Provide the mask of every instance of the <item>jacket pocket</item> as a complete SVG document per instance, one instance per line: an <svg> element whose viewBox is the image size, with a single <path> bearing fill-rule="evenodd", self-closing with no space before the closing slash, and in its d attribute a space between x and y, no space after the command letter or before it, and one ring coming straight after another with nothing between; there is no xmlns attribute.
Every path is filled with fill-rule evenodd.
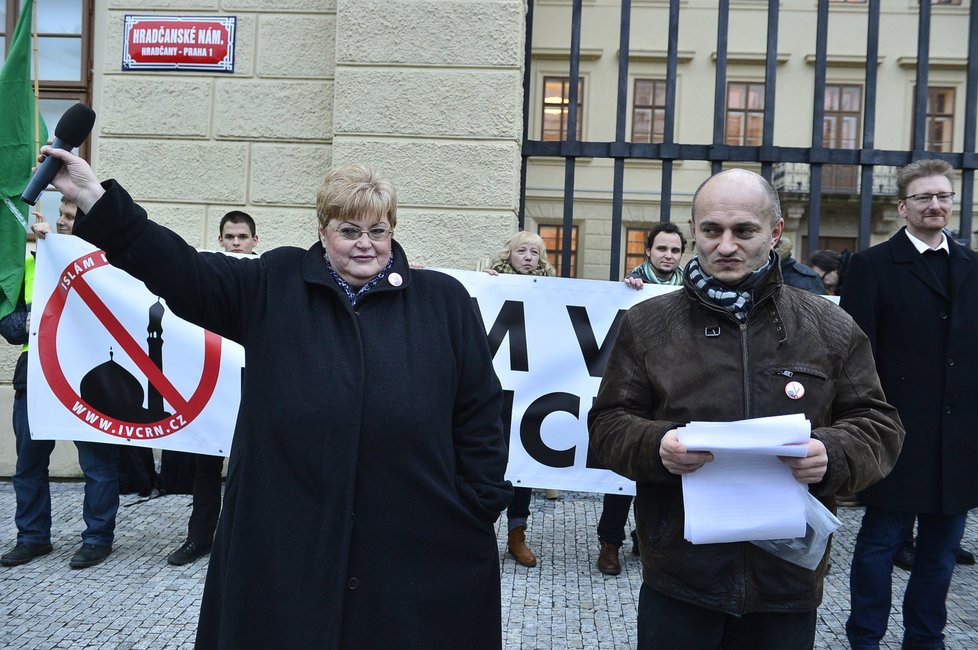
<svg viewBox="0 0 978 650"><path fill-rule="evenodd" d="M822 422L828 421L832 405L835 401L835 395L837 383L823 367L807 364L786 364L769 366L763 370L757 380L759 384L755 397L756 417L802 413L811 421L813 427L820 426Z"/></svg>

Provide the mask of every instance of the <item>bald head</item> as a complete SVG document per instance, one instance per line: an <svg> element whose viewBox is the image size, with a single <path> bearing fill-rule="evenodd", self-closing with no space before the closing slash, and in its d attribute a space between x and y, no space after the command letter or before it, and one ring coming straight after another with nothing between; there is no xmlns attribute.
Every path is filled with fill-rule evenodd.
<svg viewBox="0 0 978 650"><path fill-rule="evenodd" d="M723 171L706 179L699 187L694 194L691 210L691 219L696 220L698 199L704 189L714 184L718 184L724 187L723 192L731 192L743 195L748 198L750 194L754 194L754 200L758 216L768 218L772 227L782 220L781 206L777 192L771 184L759 174L745 169L736 168Z"/></svg>
<svg viewBox="0 0 978 650"><path fill-rule="evenodd" d="M694 196L692 211L692 228L700 266L703 272L725 285L735 287L752 273L766 263L773 247L783 231L784 225L776 192L768 182L756 173L740 169L731 169L707 179L697 190Z"/></svg>

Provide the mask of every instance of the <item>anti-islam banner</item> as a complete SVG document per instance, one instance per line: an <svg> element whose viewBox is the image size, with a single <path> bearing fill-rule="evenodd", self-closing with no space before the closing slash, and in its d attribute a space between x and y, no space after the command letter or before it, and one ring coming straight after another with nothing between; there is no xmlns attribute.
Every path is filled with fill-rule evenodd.
<svg viewBox="0 0 978 650"><path fill-rule="evenodd" d="M39 243L31 331L28 395L32 434L35 438L88 440L221 455L228 454L240 393L244 353L239 346L179 319L139 281L107 264L103 253L74 236L51 234ZM495 368L504 390L504 421L511 442L507 477L517 485L579 491L634 494L634 484L604 468L588 454L587 417L625 311L635 303L676 288L650 286L638 292L619 282L537 277L439 269L464 283L485 322Z"/></svg>
<svg viewBox="0 0 978 650"><path fill-rule="evenodd" d="M103 253L77 237L52 233L38 243L28 362L28 403L32 437L42 439L67 439L128 444L217 455L228 455L239 399L244 355L241 346L179 319L139 281L108 264Z"/></svg>

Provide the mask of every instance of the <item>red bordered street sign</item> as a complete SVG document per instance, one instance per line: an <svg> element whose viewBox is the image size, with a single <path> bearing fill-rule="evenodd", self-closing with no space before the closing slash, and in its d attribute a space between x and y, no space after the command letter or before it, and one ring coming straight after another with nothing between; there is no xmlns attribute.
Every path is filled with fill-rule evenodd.
<svg viewBox="0 0 978 650"><path fill-rule="evenodd" d="M125 44L123 53L122 70L163 70L208 71L233 73L236 16L149 16L125 15Z"/></svg>
<svg viewBox="0 0 978 650"><path fill-rule="evenodd" d="M85 424L106 434L122 438L133 439L162 438L183 429L198 417L214 393L220 372L222 339L214 333L204 330L204 359L199 383L190 399L184 398L131 335L124 325L118 321L87 281L84 275L108 265L104 252L97 251L78 258L67 265L61 274L57 286L47 301L38 329L37 354L45 379L56 397L72 414ZM127 422L100 412L84 401L68 380L59 361L57 350L57 333L69 294L74 291L77 295L120 346L173 410L173 414L153 423L139 423Z"/></svg>

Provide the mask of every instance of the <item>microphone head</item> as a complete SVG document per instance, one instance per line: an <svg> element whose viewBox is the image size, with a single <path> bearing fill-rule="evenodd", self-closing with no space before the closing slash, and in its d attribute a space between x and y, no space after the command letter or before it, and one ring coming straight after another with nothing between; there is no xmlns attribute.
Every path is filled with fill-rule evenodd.
<svg viewBox="0 0 978 650"><path fill-rule="evenodd" d="M96 117L95 112L89 107L80 103L76 103L67 110L60 119L55 129L55 136L62 141L72 146L72 148L79 146L89 135L93 127Z"/></svg>

